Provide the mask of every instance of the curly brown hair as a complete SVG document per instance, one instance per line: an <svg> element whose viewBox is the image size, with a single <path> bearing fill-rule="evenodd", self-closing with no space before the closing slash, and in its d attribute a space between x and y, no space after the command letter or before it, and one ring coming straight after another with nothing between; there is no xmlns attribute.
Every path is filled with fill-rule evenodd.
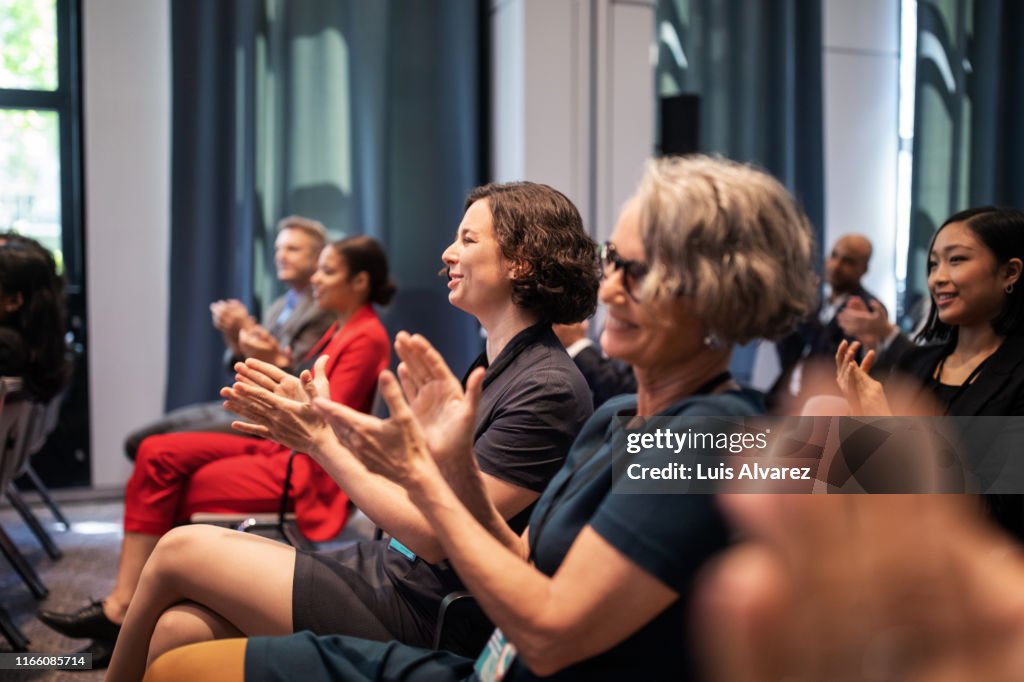
<svg viewBox="0 0 1024 682"><path fill-rule="evenodd" d="M503 257L513 264L512 299L515 304L538 315L544 321L560 324L571 324L588 318L595 312L600 275L595 244L586 232L577 208L565 195L547 185L527 182L486 184L471 191L465 202L465 210L478 200L487 200L492 215L494 231Z"/></svg>

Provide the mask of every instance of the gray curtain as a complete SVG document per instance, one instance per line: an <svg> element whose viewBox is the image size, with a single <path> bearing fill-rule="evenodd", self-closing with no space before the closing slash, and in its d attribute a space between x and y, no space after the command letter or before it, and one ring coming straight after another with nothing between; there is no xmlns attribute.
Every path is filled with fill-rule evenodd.
<svg viewBox="0 0 1024 682"><path fill-rule="evenodd" d="M462 0L376 0L372 2L315 0L220 0L215 3L174 0L175 104L190 115L180 128L175 117L173 148L192 135L220 142L206 154L174 156L175 199L198 204L192 214L211 228L188 233L189 244L179 245L178 219L172 226L172 288L195 274L182 271L183 257L215 251L204 267L228 263L219 294L203 282L175 298L171 329L184 322L203 342L183 357L172 350L183 341L173 334L168 407L209 397L225 379L218 367L219 339L210 340L207 302L223 295L245 296L256 308L279 293L272 266L273 228L280 216L296 213L322 220L334 237L366 233L382 241L388 251L399 294L383 316L391 334L400 329L421 332L434 341L457 373L474 358L480 346L475 321L447 304L445 283L437 277L442 249L449 243L461 218L464 195L482 180L480 109L485 49L479 4ZM209 100L187 91L200 71L225 74ZM245 16L244 31L212 33L207 23L219 13ZM203 187L192 178L202 164L223 164L237 158L238 172L222 177L213 172ZM179 67L179 52L203 52L190 73ZM239 229L224 235L218 215L228 215ZM236 188L248 209L240 212L238 201L226 202ZM197 354L215 359L196 371Z"/></svg>
<svg viewBox="0 0 1024 682"><path fill-rule="evenodd" d="M927 249L935 229L952 213L973 206L991 204L1024 207L1024 108L1024 42L1020 37L1020 27L1024 25L1024 4L1016 0L918 0L917 75L911 201L911 233L905 289L901 307L904 325L926 295Z"/></svg>

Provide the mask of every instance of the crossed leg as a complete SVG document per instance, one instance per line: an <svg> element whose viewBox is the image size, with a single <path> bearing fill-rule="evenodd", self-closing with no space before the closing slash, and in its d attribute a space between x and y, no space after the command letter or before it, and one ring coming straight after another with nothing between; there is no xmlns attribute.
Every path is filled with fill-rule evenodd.
<svg viewBox="0 0 1024 682"><path fill-rule="evenodd" d="M295 559L295 548L265 538L209 526L187 526L172 530L161 539L146 565L119 635L107 679L112 681L141 679L147 663L169 649L189 643L227 637L288 634L292 632L292 588Z"/></svg>

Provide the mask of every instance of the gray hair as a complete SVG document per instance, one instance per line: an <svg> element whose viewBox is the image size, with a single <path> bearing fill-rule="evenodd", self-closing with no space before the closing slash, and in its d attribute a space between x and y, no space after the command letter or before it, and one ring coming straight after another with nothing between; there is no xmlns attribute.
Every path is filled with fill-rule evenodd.
<svg viewBox="0 0 1024 682"><path fill-rule="evenodd" d="M636 194L640 210L641 235L650 272L639 294L655 302L685 294L708 332L728 343L745 343L756 338L779 338L793 329L796 323L813 309L818 292L811 257L813 242L809 220L787 190L774 177L752 167L727 160L705 156L667 157L649 161Z"/></svg>
<svg viewBox="0 0 1024 682"><path fill-rule="evenodd" d="M299 230L309 235L315 242L314 246L317 253L323 249L327 242L327 231L323 224L319 221L301 216L297 215L290 215L280 220L277 225L277 231L280 232L286 229L294 229Z"/></svg>

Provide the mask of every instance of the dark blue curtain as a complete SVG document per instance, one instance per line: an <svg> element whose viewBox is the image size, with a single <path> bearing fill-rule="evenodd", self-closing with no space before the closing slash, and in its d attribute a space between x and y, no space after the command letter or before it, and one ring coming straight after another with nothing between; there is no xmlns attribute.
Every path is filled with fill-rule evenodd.
<svg viewBox="0 0 1024 682"><path fill-rule="evenodd" d="M824 215L824 163L822 54L822 0L659 0L657 7L659 47L656 90L661 97L688 94L699 96L699 150L753 163L773 174L799 199L812 223L817 241L820 245ZM750 381L757 343L735 349L731 369L740 382ZM819 270L822 255L817 253Z"/></svg>
<svg viewBox="0 0 1024 682"><path fill-rule="evenodd" d="M352 59L362 67L352 70L351 87L354 168L352 205L354 220L387 246L399 291L393 304L385 311L384 321L392 334L401 328L422 333L436 345L458 375L481 350L477 321L448 304L446 282L438 277L441 253L452 240L463 213L463 202L468 190L484 181L482 158L482 80L487 62L479 3L456 0L424 3L414 0L398 2L351 3L350 26L359 28L348 33Z"/></svg>
<svg viewBox="0 0 1024 682"><path fill-rule="evenodd" d="M657 8L659 47L657 91L660 95L695 94L700 97L700 150L759 165L780 179L801 201L820 239L824 213L823 154L822 0L659 0Z"/></svg>
<svg viewBox="0 0 1024 682"><path fill-rule="evenodd" d="M926 295L927 249L935 229L950 215L967 207L990 204L1024 207L1024 59L1024 44L1019 35L1024 22L1024 4L1016 0L920 0L918 7L917 73L912 182L912 209L907 276L901 308L906 326Z"/></svg>
<svg viewBox="0 0 1024 682"><path fill-rule="evenodd" d="M485 49L479 3L462 0L287 1L281 0L175 0L172 6L174 84L171 347L167 407L210 398L227 378L220 364L222 343L210 325L208 302L228 295L241 298L255 307L277 293L271 262L274 222L285 214L298 213L322 220L333 234L368 234L381 240L388 250L399 293L382 316L391 333L403 328L423 333L436 344L457 373L470 362L481 346L475 321L448 305L446 285L437 275L441 252L454 236L467 190L481 182L481 100Z"/></svg>
<svg viewBox="0 0 1024 682"><path fill-rule="evenodd" d="M236 1L176 0L170 4L172 33L172 156L169 337L167 408L213 398L227 377L222 362L223 345L219 333L212 327L207 305L216 298L237 297L252 304L253 224L257 214L252 186L252 123L245 89L251 86L251 75L244 65L251 59L256 3Z"/></svg>

